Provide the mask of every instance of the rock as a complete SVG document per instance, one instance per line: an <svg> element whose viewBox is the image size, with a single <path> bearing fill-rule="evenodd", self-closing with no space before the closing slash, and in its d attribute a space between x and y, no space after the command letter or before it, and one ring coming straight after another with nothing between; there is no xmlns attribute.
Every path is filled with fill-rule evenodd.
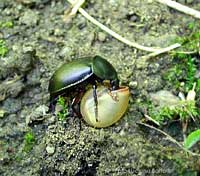
<svg viewBox="0 0 200 176"><path fill-rule="evenodd" d="M56 120L56 117L54 116L52 116L49 118L48 119L49 124L53 124Z"/></svg>
<svg viewBox="0 0 200 176"><path fill-rule="evenodd" d="M0 118L3 118L5 114L5 111L2 109L0 109Z"/></svg>
<svg viewBox="0 0 200 176"><path fill-rule="evenodd" d="M12 45L12 49L9 53L9 55L5 60L1 60L1 66L4 71L5 69L5 71L8 75L12 75L14 69L16 69L20 71L21 72L25 72L29 71L33 67L32 63L34 55L34 53L33 48L32 48L28 46L24 46L22 49L22 46L23 44L19 42L20 43L15 43ZM2 74L1 72L0 76ZM8 74L9 73L11 74ZM5 75L6 77L6 74Z"/></svg>
<svg viewBox="0 0 200 176"><path fill-rule="evenodd" d="M129 83L129 87L134 88L136 88L138 85L137 81L130 81Z"/></svg>
<svg viewBox="0 0 200 176"><path fill-rule="evenodd" d="M173 106L179 104L180 100L177 96L173 95L170 91L165 90L161 90L155 93L150 93L150 97L152 101L155 105L158 105L162 107L165 106Z"/></svg>
<svg viewBox="0 0 200 176"><path fill-rule="evenodd" d="M21 18L20 16L20 21L22 24L26 24L28 26L32 26L36 25L39 19L39 18L38 14L34 11L30 10L27 10Z"/></svg>
<svg viewBox="0 0 200 176"><path fill-rule="evenodd" d="M22 104L20 100L13 98L7 98L7 99L3 101L3 105L2 107L6 113L7 112L9 114L15 114L22 109Z"/></svg>
<svg viewBox="0 0 200 176"><path fill-rule="evenodd" d="M47 145L46 150L49 155L52 155L55 151L55 147L53 146L48 146Z"/></svg>
<svg viewBox="0 0 200 176"><path fill-rule="evenodd" d="M148 65L147 58L143 57L144 58L140 58L136 60L136 68L141 69L143 69L147 67Z"/></svg>
<svg viewBox="0 0 200 176"><path fill-rule="evenodd" d="M0 101L2 101L8 97L10 96L14 98L15 97L17 97L19 93L23 90L24 86L23 82L22 81L19 76L16 75L14 78L10 79L10 78L2 82L1 81L0 92Z"/></svg>
<svg viewBox="0 0 200 176"><path fill-rule="evenodd" d="M102 42L104 42L106 39L106 34L102 32L99 32L98 35L98 40Z"/></svg>
<svg viewBox="0 0 200 176"><path fill-rule="evenodd" d="M44 120L47 110L48 112L48 107L45 105L41 105L35 109L31 112L31 114L26 117L26 124L28 125L32 123L34 121L40 121Z"/></svg>

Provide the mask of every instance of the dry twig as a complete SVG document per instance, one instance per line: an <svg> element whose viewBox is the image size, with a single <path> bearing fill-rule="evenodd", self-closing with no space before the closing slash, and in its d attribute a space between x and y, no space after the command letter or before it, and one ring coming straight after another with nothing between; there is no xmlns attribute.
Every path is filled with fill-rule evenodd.
<svg viewBox="0 0 200 176"><path fill-rule="evenodd" d="M179 11L192 16L196 18L199 18L200 20L200 12L191 8L188 7L177 2L170 0L156 0L159 2L166 5Z"/></svg>
<svg viewBox="0 0 200 176"><path fill-rule="evenodd" d="M174 44L169 46L165 48L163 48L157 51L151 53L145 56L143 56L140 58L146 60L152 57L154 57L163 53L169 52L170 51L181 46L181 44L177 43Z"/></svg>
<svg viewBox="0 0 200 176"><path fill-rule="evenodd" d="M178 146L183 150L194 156L200 156L199 154L192 152L183 147L184 146L171 136L165 132L153 126L149 125L145 123L139 122L137 122L137 124L150 128L164 135L164 137L165 135L167 139L172 142Z"/></svg>
<svg viewBox="0 0 200 176"><path fill-rule="evenodd" d="M117 33L113 31L95 19L87 13L84 9L80 7L84 2L84 0L75 1L73 0L66 0L69 2L75 7L71 8L76 10L73 10L76 12L77 10L87 19L91 22L96 25L104 31L106 32L118 40L132 47L142 50L155 53L154 54L154 56L159 54L166 50L166 48L155 48L149 47L144 46L139 44L135 42L132 42L123 37ZM173 48L174 46L175 45L177 47L181 45L179 44L175 44L174 45L167 47L168 48ZM74 14L73 12L72 14Z"/></svg>

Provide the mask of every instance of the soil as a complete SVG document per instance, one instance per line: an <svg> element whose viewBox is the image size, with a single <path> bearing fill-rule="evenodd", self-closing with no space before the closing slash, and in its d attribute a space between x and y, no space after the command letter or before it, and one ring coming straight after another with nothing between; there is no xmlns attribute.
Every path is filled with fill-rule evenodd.
<svg viewBox="0 0 200 176"><path fill-rule="evenodd" d="M0 22L12 21L13 27L0 28L0 37L5 41L8 48L8 53L0 58L0 115L0 175L4 176L39 175L139 175L169 175L173 176L182 175L200 175L200 157L187 153L157 131L137 124L144 118L144 110L140 105L149 99L150 93L166 89L171 91L173 86L166 82L162 75L174 64L170 54L166 53L143 63L139 62L141 56L147 55L149 53L125 45L100 29L78 13L73 17L66 20L66 12L70 10L70 4L65 0L18 0L14 1L0 0ZM56 69L64 63L81 57L99 55L107 59L117 70L121 85L129 85L131 94L127 112L119 122L108 128L98 129L89 126L80 118L71 117L61 121L54 115L48 111L49 101L49 95L48 88L49 80ZM85 3L83 7L91 16L126 38L146 46L159 47L166 47L173 43L177 37L190 35L189 23L200 23L195 18L179 12L157 2L146 0L125 1L117 0L90 0ZM180 123L176 122L160 129L168 131L180 144L183 140ZM178 1L200 11L200 1ZM31 133L33 137L32 141L27 141L26 133ZM199 148L195 148L195 153L200 153ZM195 124L191 128L196 129Z"/></svg>

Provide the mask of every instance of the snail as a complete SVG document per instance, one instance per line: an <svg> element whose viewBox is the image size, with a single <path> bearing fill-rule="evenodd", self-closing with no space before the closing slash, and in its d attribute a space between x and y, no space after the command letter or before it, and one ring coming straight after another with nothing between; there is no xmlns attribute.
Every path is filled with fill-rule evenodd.
<svg viewBox="0 0 200 176"><path fill-rule="evenodd" d="M80 106L80 111L83 118L89 125L98 128L107 127L112 125L118 121L123 115L125 113L128 106L129 98L129 88L125 86L121 86L116 90L110 90L108 87L104 86L98 86L96 90L97 94L98 103L97 106L97 112L95 111L95 107L96 107L94 98L93 94L93 90L92 88L87 91L82 98Z"/></svg>

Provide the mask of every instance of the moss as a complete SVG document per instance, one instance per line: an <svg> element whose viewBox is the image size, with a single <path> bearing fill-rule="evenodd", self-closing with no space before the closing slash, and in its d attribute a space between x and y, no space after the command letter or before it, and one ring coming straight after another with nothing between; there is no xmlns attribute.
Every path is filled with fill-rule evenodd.
<svg viewBox="0 0 200 176"><path fill-rule="evenodd" d="M61 109L58 113L57 111L57 115L58 119L62 121L65 120L68 115L69 115L68 108L67 104L64 98L60 96L59 97L57 103L58 107L59 105Z"/></svg>
<svg viewBox="0 0 200 176"><path fill-rule="evenodd" d="M8 21L4 22L0 22L0 29L7 28L12 28L14 24L13 23L12 21Z"/></svg>
<svg viewBox="0 0 200 176"><path fill-rule="evenodd" d="M172 85L174 89L178 89L182 91L184 91L184 93L186 93L190 90L192 89L193 85L196 81L197 85L196 92L200 91L200 87L199 85L200 79L196 78L195 76L197 69L196 60L198 59L195 57L190 56L192 55L180 54L176 54L174 57L174 62L176 62L175 66L172 67L167 70L163 75L163 79L166 80L168 85ZM180 84L184 83L183 89L181 90L182 85Z"/></svg>
<svg viewBox="0 0 200 176"><path fill-rule="evenodd" d="M7 53L8 51L8 49L4 40L0 40L0 56L4 57Z"/></svg>
<svg viewBox="0 0 200 176"><path fill-rule="evenodd" d="M24 146L23 151L28 152L30 152L32 149L36 141L34 133L31 132L27 132L24 137Z"/></svg>
<svg viewBox="0 0 200 176"><path fill-rule="evenodd" d="M0 56L3 57L8 53L8 48L7 48L5 40L1 39L0 40ZM13 22L11 21L1 22L0 20L0 29L11 28L13 27Z"/></svg>
<svg viewBox="0 0 200 176"><path fill-rule="evenodd" d="M173 66L166 71L163 75L164 80L166 80L168 85L173 85L173 88L178 89L185 92L185 93L189 91L192 87L195 81L196 83L197 81L197 86L196 91L199 92L200 90L200 79L195 77L198 67L199 49L200 33L199 28L199 24L194 22L190 22L187 28L189 35L188 35L177 37L175 42L181 43L181 48L177 51L172 54L172 60ZM184 82L184 86L182 86L183 84Z"/></svg>
<svg viewBox="0 0 200 176"><path fill-rule="evenodd" d="M190 24L189 22L187 29L188 29L189 35L178 37L176 40L177 42L182 44L182 48L181 48L182 50L196 52L196 54L199 50L199 46L200 34L199 27L200 27L199 23L191 22Z"/></svg>
<svg viewBox="0 0 200 176"><path fill-rule="evenodd" d="M196 106L194 101L180 101L180 103L176 105L172 106L165 106L161 108L157 109L154 105L150 104L148 108L148 112L150 116L150 117L157 121L161 124L167 121L175 120L179 120L182 122L187 120L191 120L193 118L198 117L199 111L199 110Z"/></svg>

